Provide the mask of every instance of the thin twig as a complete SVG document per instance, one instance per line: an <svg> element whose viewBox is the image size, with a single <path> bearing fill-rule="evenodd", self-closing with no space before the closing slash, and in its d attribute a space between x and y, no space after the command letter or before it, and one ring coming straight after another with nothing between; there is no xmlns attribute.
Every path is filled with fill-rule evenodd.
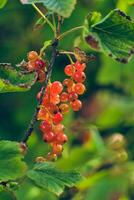
<svg viewBox="0 0 134 200"><path fill-rule="evenodd" d="M57 49L58 41L59 40L55 39L52 45L52 55L49 66L48 67L47 75L46 78L44 86L43 85L41 96L36 107L33 117L26 132L23 140L22 141L23 143L27 143L27 142L33 131L35 124L37 121L37 116L40 109L40 106L42 103L45 92L47 86L52 73L52 68L55 62L55 61L57 54Z"/></svg>

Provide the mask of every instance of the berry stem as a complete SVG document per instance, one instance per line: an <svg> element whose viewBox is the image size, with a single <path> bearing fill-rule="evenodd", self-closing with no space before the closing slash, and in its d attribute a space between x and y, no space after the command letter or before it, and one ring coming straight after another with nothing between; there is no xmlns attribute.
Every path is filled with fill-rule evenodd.
<svg viewBox="0 0 134 200"><path fill-rule="evenodd" d="M70 55L68 54L66 54L69 59L72 65L73 63L74 65L74 63Z"/></svg>
<svg viewBox="0 0 134 200"><path fill-rule="evenodd" d="M47 23L51 28L53 31L55 35L56 31L56 30L52 23L48 20L48 19L41 11L33 2L32 5L37 12L44 18Z"/></svg>
<svg viewBox="0 0 134 200"><path fill-rule="evenodd" d="M57 51L58 41L56 38L52 44L52 55L49 66L48 65L48 69L46 79L43 87L42 90L41 96L36 107L35 111L33 115L33 117L28 127L28 128L25 133L24 139L22 141L23 143L27 143L27 142L33 131L35 124L37 121L37 116L40 109L40 107L42 103L46 88L50 79L52 72L52 68L55 62L55 60L57 56Z"/></svg>
<svg viewBox="0 0 134 200"><path fill-rule="evenodd" d="M64 37L71 33L84 28L84 26L77 26L79 27L75 27L65 32L58 37L59 40L63 39Z"/></svg>
<svg viewBox="0 0 134 200"><path fill-rule="evenodd" d="M59 51L59 54L65 54L69 59L72 65L73 63L74 65L74 63L70 55L74 55L74 52L66 51Z"/></svg>

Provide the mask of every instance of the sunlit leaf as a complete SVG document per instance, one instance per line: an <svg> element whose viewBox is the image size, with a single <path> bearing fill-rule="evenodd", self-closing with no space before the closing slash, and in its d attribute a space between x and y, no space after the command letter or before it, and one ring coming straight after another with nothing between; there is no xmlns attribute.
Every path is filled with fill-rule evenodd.
<svg viewBox="0 0 134 200"><path fill-rule="evenodd" d="M37 163L34 167L33 169L28 172L28 177L38 186L56 194L59 195L62 193L66 185L68 187L72 187L74 186L81 180L81 176L78 172L74 170L72 171L68 171L64 172L56 168L53 163L47 162L43 163Z"/></svg>
<svg viewBox="0 0 134 200"><path fill-rule="evenodd" d="M20 1L24 4L35 3L43 3L45 7L49 10L59 14L60 15L64 17L69 17L74 9L75 8L76 0L65 0L67 1L59 0L22 0Z"/></svg>
<svg viewBox="0 0 134 200"><path fill-rule="evenodd" d="M94 24L92 24L91 19L94 17L90 16L89 16L88 20L86 17L84 33L83 34L84 38L89 46L93 49L99 51L101 51L107 55L108 55L118 61L123 63L127 63L130 59L131 58L133 53L134 53L134 23L131 19L131 18L121 11L117 9L115 9L110 12L107 16L98 22ZM94 12L92 15L94 16Z"/></svg>
<svg viewBox="0 0 134 200"><path fill-rule="evenodd" d="M8 141L0 141L0 182L3 181L13 180L17 178L21 177L25 174L27 167L24 161L22 161L23 157L24 157L22 153L21 154L20 144L16 142Z"/></svg>

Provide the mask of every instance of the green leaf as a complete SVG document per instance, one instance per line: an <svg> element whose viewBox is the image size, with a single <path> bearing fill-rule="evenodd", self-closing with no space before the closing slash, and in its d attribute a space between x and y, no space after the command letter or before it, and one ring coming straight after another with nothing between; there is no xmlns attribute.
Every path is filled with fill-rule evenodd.
<svg viewBox="0 0 134 200"><path fill-rule="evenodd" d="M29 73L25 74L20 71L18 71L9 64L0 64L0 93L11 92L21 92L29 90L34 83L35 83L37 78L37 74L35 72L31 73Z"/></svg>
<svg viewBox="0 0 134 200"><path fill-rule="evenodd" d="M7 1L8 0L0 0L0 9L1 9L6 5Z"/></svg>
<svg viewBox="0 0 134 200"><path fill-rule="evenodd" d="M134 23L131 19L131 18L121 11L117 9L115 9L110 12L107 16L98 22L94 24L93 25L91 21L92 17L90 16L85 22L85 26L83 34L85 40L91 48L95 50L100 51L112 57L119 62L126 63L131 59L132 55L134 52ZM94 15L94 14L95 13L91 14Z"/></svg>
<svg viewBox="0 0 134 200"><path fill-rule="evenodd" d="M56 194L56 195L60 195L63 191L65 187L65 186L70 187L72 187L76 185L81 179L81 176L78 171L77 173L75 170L71 171L68 171L64 172L56 168L53 163L49 162L44 162L46 163L37 163L34 167L32 171L31 169L28 173L28 177L38 186Z"/></svg>
<svg viewBox="0 0 134 200"><path fill-rule="evenodd" d="M16 142L8 141L0 141L0 182L3 181L7 181L11 180L16 179L23 176L25 174L27 167L25 163L25 162L22 161L23 157L23 154L21 153L20 144Z"/></svg>
<svg viewBox="0 0 134 200"><path fill-rule="evenodd" d="M69 17L74 9L75 8L76 0L64 0L66 1L60 0L22 0L20 1L24 4L35 3L43 3L45 7L49 10L59 14L60 15L66 18L67 17Z"/></svg>

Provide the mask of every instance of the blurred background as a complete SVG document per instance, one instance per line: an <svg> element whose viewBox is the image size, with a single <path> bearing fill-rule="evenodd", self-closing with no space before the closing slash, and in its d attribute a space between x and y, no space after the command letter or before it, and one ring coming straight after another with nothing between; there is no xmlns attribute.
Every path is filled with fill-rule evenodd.
<svg viewBox="0 0 134 200"><path fill-rule="evenodd" d="M68 143L65 147L62 158L59 159L57 166L63 169L77 168L81 169L82 173L89 175L91 168L95 170L95 168L102 163L101 157L98 153L102 151L104 144L108 137L116 133L121 133L125 138L127 145L127 155L132 162L134 155L134 74L134 58L126 65L119 63L100 53L92 52L96 56L96 60L88 64L86 71L87 77L86 84L87 90L85 94L82 98L83 102L83 108L79 113L75 114L71 112L65 116L64 122L69 139ZM40 29L34 30L34 24L40 18L30 5L23 6L18 0L8 2L4 9L0 10L0 62L11 62L13 66L26 58L27 52L31 50L35 50L39 51L44 41L52 38L51 32L47 25ZM10 93L0 94L0 139L4 139L21 141L31 118L37 102L36 95L41 86L37 83L30 91L23 93ZM43 191L36 187L31 185L31 183L27 183L16 192L20 200L34 200L38 199L43 200L69 199L80 200L86 199L97 200L114 200L118 199L123 200L134 199L133 189L129 186L129 190L124 194L124 190L118 192L119 187L123 180L117 183L113 182L116 187L111 191L118 191L111 193L115 196L102 196L106 194L105 187L110 187L109 184L113 181L102 180L103 185L99 194L103 197L95 196L97 186L93 187L97 182L92 185L90 180L86 187L81 183L79 192L75 190L67 190L62 197L57 197L47 192ZM74 27L83 23L85 17L89 11L99 11L104 17L111 9L118 8L124 11L129 15L134 17L134 7L129 5L127 0L79 0L75 10L69 19L65 20L62 26L62 31L68 30L69 28ZM35 131L29 141L29 150L26 159L30 166L37 156L45 155L49 147L43 143L37 124ZM63 80L65 76L63 72L65 65L70 61L64 56L59 56L53 70L52 80ZM80 34L79 31L66 37L60 44L59 49L72 50L74 45ZM91 52L85 44L82 47L89 55ZM107 160L108 154L103 153L103 165ZM96 175L100 176L99 172L94 171L94 175L101 181ZM80 165L85 162L84 170ZM98 149L94 151L94 142ZM98 157L94 157L94 153L97 153ZM92 160L92 164L88 162ZM73 157L69 158L70 154ZM25 199L24 197L23 193L25 193Z"/></svg>

